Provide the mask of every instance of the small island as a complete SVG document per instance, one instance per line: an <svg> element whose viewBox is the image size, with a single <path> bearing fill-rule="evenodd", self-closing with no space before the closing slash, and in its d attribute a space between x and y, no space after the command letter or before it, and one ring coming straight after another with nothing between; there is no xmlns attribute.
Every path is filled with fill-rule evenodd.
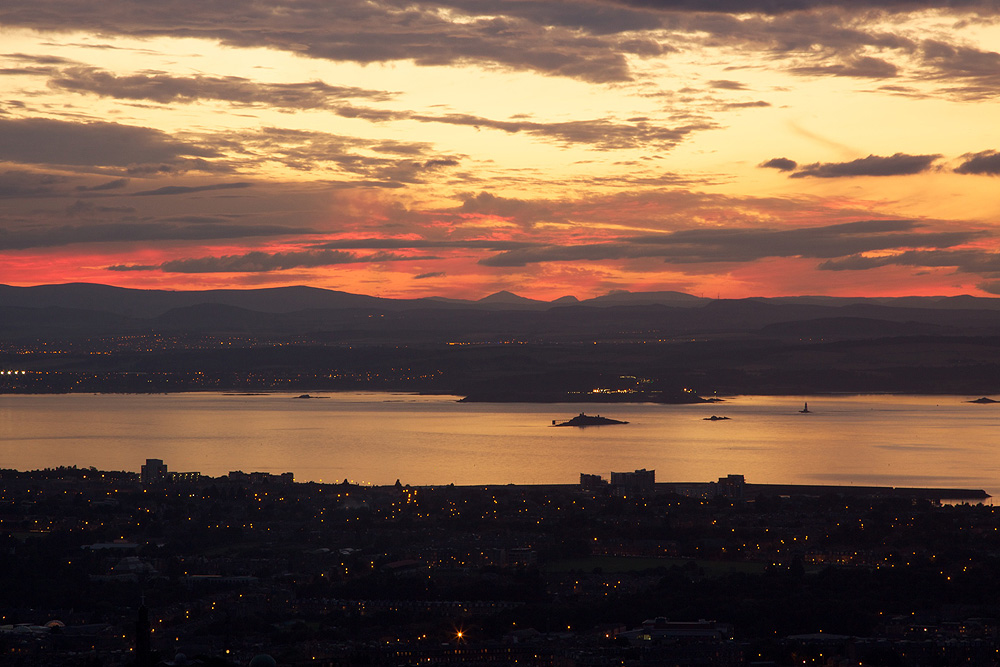
<svg viewBox="0 0 1000 667"><path fill-rule="evenodd" d="M998 402L997 400L991 399L987 397L980 397L982 398L967 401L968 403L979 404L993 404Z"/></svg>
<svg viewBox="0 0 1000 667"><path fill-rule="evenodd" d="M722 416L712 415L712 416L704 418L703 419L703 420L710 421L729 420L730 418L726 416Z"/></svg>
<svg viewBox="0 0 1000 667"><path fill-rule="evenodd" d="M603 417L599 415L592 416L581 413L579 415L565 422L557 423L557 420L553 420L552 426L575 426L580 427L606 425L621 424L627 424L628 422Z"/></svg>

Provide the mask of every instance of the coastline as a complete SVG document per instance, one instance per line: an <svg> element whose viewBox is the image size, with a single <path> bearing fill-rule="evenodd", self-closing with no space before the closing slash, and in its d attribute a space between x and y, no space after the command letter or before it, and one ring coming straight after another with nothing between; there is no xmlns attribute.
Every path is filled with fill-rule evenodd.
<svg viewBox="0 0 1000 667"><path fill-rule="evenodd" d="M0 387L0 396L131 395L141 396L214 394L238 397L285 395L297 397L303 394L330 394L334 395L361 394L391 395L396 394L433 397L452 397L457 403L494 403L498 404L521 403L529 404L634 405L689 405L733 402L743 397L764 397L814 400L823 398L876 397L964 397L963 403L983 405L1000 405L1000 399L989 398L1000 393L953 391L804 391L788 392L762 391L749 391L717 395L707 398L696 395L692 398L659 398L642 395L618 395L612 398L606 395L575 393L540 395L536 393L515 394L511 393L485 395L465 394L449 391L431 391L401 388L384 389L378 388L272 388L242 391L234 388L191 388L166 390L152 389L147 391L102 389L26 391Z"/></svg>

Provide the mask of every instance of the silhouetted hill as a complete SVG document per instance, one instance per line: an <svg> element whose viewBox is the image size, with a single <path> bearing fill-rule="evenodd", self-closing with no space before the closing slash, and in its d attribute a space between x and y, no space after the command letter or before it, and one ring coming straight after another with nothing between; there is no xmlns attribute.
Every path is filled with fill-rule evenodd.
<svg viewBox="0 0 1000 667"><path fill-rule="evenodd" d="M47 306L35 308L12 306L0 306L0 338L11 339L45 337L52 339L58 339L134 332L143 330L145 323L111 313L85 309Z"/></svg>
<svg viewBox="0 0 1000 667"><path fill-rule="evenodd" d="M909 321L904 322L888 321L857 317L839 317L779 322L763 326L760 330L760 335L800 339L834 339L879 338L919 335L932 335L942 333L943 327L939 325Z"/></svg>
<svg viewBox="0 0 1000 667"><path fill-rule="evenodd" d="M410 300L387 299L304 286L238 290L175 291L131 289L84 283L18 287L0 285L0 305L31 307L51 306L102 311L130 317L154 317L173 309L212 303L271 313L288 313L310 308L361 308L400 309L420 307L430 302L426 299Z"/></svg>
<svg viewBox="0 0 1000 667"><path fill-rule="evenodd" d="M162 332L183 332L227 334L236 333L253 333L260 334L288 332L288 325L293 324L294 315L262 312L216 303L206 303L172 309L163 314L147 320L154 330Z"/></svg>
<svg viewBox="0 0 1000 667"><path fill-rule="evenodd" d="M549 303L537 300L525 298L504 290L490 295L479 300L478 303L482 304L497 305L516 308L527 307L535 308L540 307L547 307Z"/></svg>
<svg viewBox="0 0 1000 667"><path fill-rule="evenodd" d="M580 301L582 304L598 306L627 305L651 305L655 304L666 305L681 305L696 306L703 305L710 300L680 292L672 291L644 292L630 292L622 290L616 290L606 295Z"/></svg>
<svg viewBox="0 0 1000 667"><path fill-rule="evenodd" d="M847 297L801 296L773 297L765 300L772 303L820 305L825 306L869 305L910 308L990 310L1000 310L1000 298L974 297L969 295L951 296L941 296L883 297Z"/></svg>

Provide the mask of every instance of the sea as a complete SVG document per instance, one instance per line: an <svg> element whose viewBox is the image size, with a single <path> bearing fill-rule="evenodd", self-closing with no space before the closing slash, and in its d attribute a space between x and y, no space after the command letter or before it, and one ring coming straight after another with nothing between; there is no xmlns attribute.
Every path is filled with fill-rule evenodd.
<svg viewBox="0 0 1000 667"><path fill-rule="evenodd" d="M147 458L163 459L170 470L220 476L236 470L294 474L296 481L426 485L573 484L584 473L608 476L611 471L655 470L657 482L707 482L731 474L744 475L748 483L908 486L983 489L995 497L1000 491L1000 404L974 404L971 396L733 396L721 402L694 405L463 403L457 397L365 392L315 393L304 399L289 393L239 394L235 393L0 395L0 468L23 470L68 466L137 471ZM553 421L565 421L582 412L629 422L623 425L554 428Z"/></svg>

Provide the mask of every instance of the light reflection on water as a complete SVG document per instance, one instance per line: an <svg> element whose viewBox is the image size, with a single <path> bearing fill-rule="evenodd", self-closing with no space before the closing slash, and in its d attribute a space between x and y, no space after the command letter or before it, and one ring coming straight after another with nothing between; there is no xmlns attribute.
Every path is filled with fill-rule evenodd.
<svg viewBox="0 0 1000 667"><path fill-rule="evenodd" d="M454 398L372 393L313 394L321 397L303 401L292 394L242 395L212 393L160 395L78 395L0 396L0 467L23 470L68 465L137 471L145 458L162 458L171 469L219 476L231 470L293 472L297 480L427 484L575 483L580 472L606 475L612 470L656 469L658 481L710 481L727 474L741 474L754 483L844 484L981 488L1000 494L1000 457L997 446L1000 405L969 405L967 397L939 396L735 397L721 404L684 405L458 404ZM566 420L582 411L629 421L628 425L583 428L551 428L552 419ZM729 416L729 421L704 421L712 414ZM798 414L807 399L812 414Z"/></svg>

